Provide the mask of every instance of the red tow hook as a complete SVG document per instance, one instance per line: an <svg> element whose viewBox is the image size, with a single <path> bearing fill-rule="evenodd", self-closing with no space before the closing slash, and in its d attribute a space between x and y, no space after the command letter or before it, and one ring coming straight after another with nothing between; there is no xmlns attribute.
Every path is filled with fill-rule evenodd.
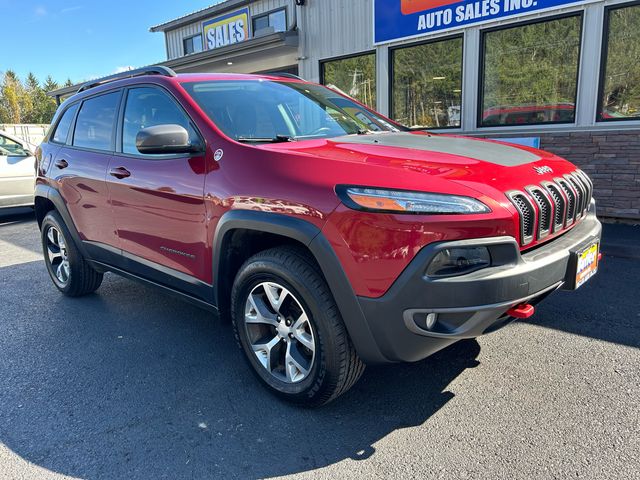
<svg viewBox="0 0 640 480"><path fill-rule="evenodd" d="M534 314L535 310L534 306L530 304L521 304L511 308L507 311L507 315L516 318L523 319L530 318Z"/></svg>

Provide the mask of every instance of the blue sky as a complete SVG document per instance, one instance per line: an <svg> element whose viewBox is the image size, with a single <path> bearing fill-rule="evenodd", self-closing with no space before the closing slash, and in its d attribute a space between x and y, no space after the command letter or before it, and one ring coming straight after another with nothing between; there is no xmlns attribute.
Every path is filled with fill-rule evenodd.
<svg viewBox="0 0 640 480"><path fill-rule="evenodd" d="M0 0L0 73L12 68L22 79L31 71L42 81L49 74L61 84L68 78L76 82L110 74L130 66L142 66L166 59L163 33L149 33L149 27L219 2L215 0L109 0L98 1L77 0Z"/></svg>

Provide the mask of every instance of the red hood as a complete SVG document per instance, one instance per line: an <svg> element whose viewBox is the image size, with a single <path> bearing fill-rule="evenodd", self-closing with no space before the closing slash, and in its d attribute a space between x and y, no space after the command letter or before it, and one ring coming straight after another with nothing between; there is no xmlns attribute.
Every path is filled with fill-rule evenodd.
<svg viewBox="0 0 640 480"><path fill-rule="evenodd" d="M440 192L451 191L451 181L465 189L470 188L503 204L506 199L503 192L518 189L563 175L577 169L571 163L550 153L536 149L502 142L450 135L436 135L420 132L407 133L403 132L345 136L331 139L307 141L270 145L264 148L301 154L360 166L379 167L366 169L366 176L361 168L339 169L335 183L362 184L372 186L425 190ZM352 179L344 172L353 172Z"/></svg>

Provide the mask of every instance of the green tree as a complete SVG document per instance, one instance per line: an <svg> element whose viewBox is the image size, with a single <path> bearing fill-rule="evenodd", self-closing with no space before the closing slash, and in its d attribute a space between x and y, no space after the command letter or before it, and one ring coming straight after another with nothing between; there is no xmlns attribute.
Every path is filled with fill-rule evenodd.
<svg viewBox="0 0 640 480"><path fill-rule="evenodd" d="M42 89L45 94L46 98L43 102L42 117L42 123L50 123L56 111L57 107L56 101L52 97L46 96L46 93L50 92L61 87L51 76L47 76L44 81Z"/></svg>
<svg viewBox="0 0 640 480"><path fill-rule="evenodd" d="M2 119L2 123L21 123L21 98L23 94L23 87L16 74L12 70L7 70L4 74L0 88L0 118Z"/></svg>
<svg viewBox="0 0 640 480"><path fill-rule="evenodd" d="M27 77L24 83L24 90L21 99L22 123L39 123L40 95L40 87L39 82L33 73L30 72Z"/></svg>

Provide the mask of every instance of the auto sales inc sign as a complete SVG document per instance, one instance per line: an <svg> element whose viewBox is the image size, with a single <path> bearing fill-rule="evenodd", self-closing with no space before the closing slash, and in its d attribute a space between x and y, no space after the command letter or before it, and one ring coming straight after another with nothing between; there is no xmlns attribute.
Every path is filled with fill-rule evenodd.
<svg viewBox="0 0 640 480"><path fill-rule="evenodd" d="M374 0L374 43L377 44L421 36L428 34L525 14L529 12L537 12L554 9L567 5L586 3L587 0Z"/></svg>
<svg viewBox="0 0 640 480"><path fill-rule="evenodd" d="M249 23L249 8L244 8L207 21L203 22L203 30L206 47L209 51L215 49L243 42L250 38Z"/></svg>

